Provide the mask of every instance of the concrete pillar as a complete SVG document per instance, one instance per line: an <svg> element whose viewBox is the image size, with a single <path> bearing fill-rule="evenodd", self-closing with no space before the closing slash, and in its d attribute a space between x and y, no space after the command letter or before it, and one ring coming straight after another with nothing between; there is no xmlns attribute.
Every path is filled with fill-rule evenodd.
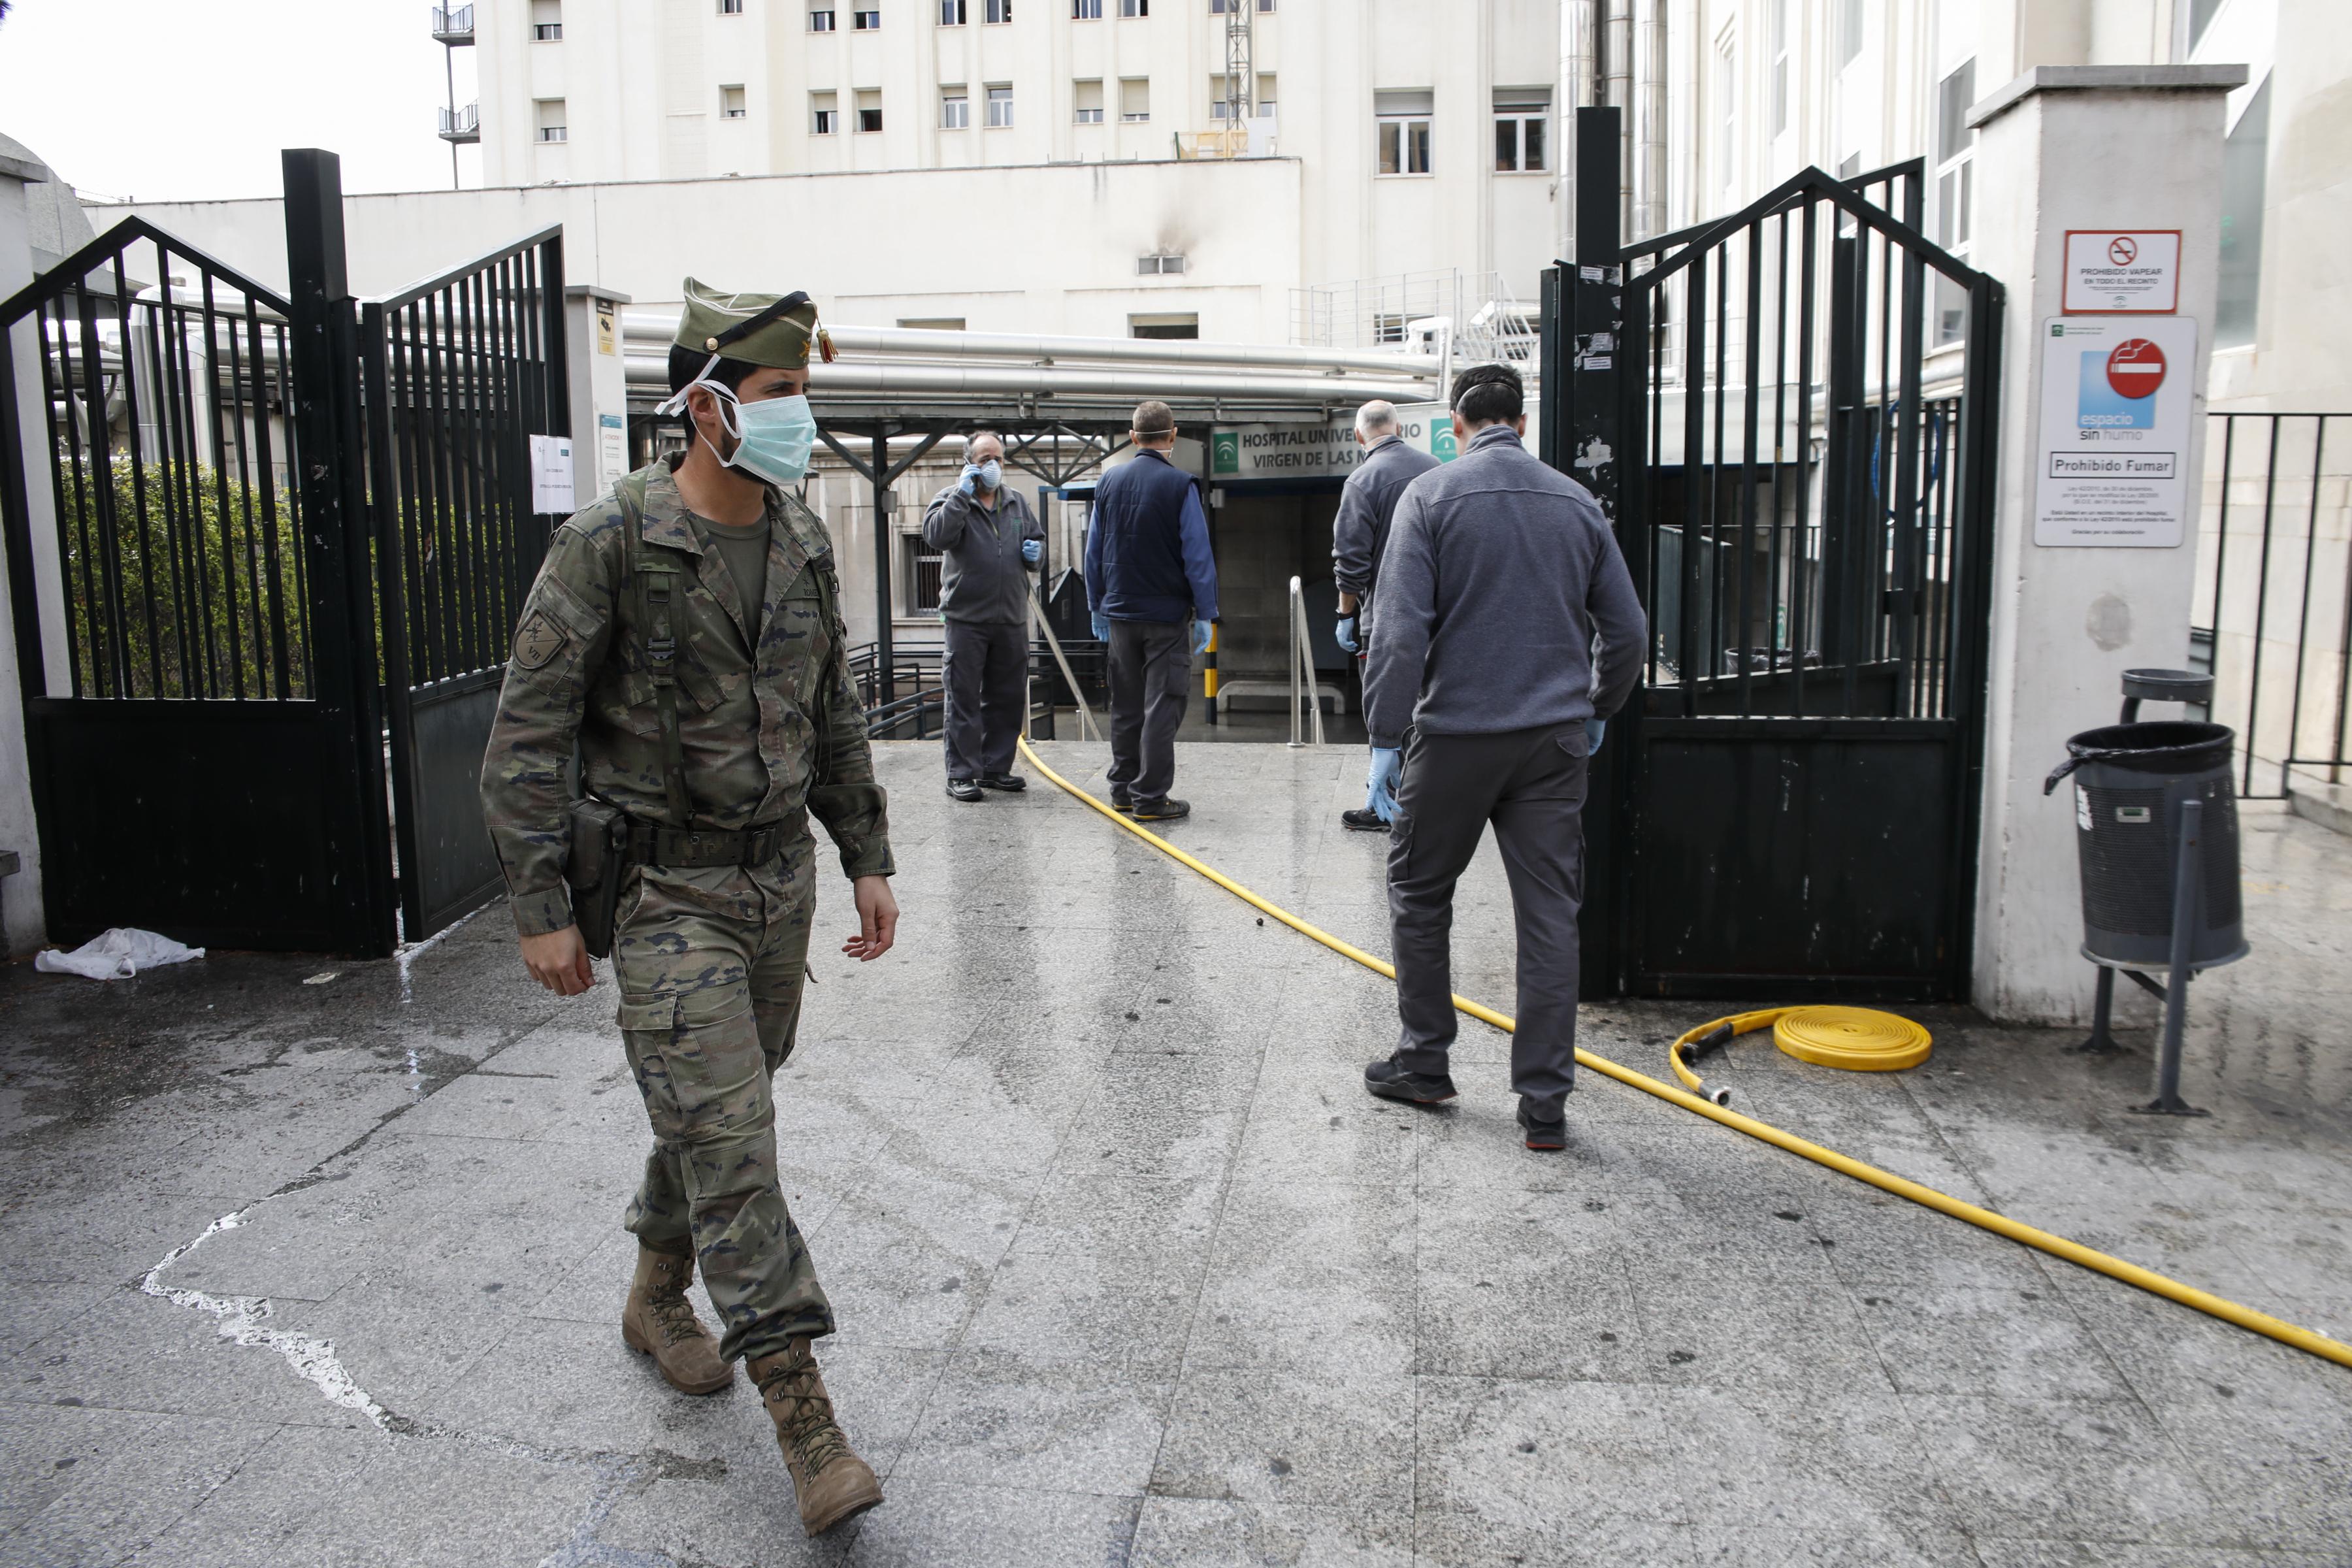
<svg viewBox="0 0 2352 1568"><path fill-rule="evenodd" d="M36 950L45 938L37 827L33 806L20 679L5 555L0 552L0 952L13 957ZM10 296L32 281L33 268L25 188L47 177L39 165L0 154L0 300ZM29 322L13 335L12 349L17 405L26 419L38 420L41 401L36 328ZM26 472L27 488L47 483L47 459L37 444L26 442L27 455L41 458L41 466ZM0 438L14 438L14 432L0 432Z"/></svg>
<svg viewBox="0 0 2352 1568"><path fill-rule="evenodd" d="M1980 1009L2002 1022L2063 1024L2088 1020L2095 971L2078 955L2082 929L2071 795L2042 795L2042 778L2063 756L2067 735L2116 720L2124 668L2187 666L2208 365L2217 280L2224 94L2245 79L2237 66L2038 67L1976 105L1974 261L2006 288L1985 771L1972 994ZM2045 547L2033 542L2042 336L2061 312L2065 230L2103 228L2181 230L2179 313L2200 322L2187 451L2180 456L2190 510L2179 545L2161 548Z"/></svg>
<svg viewBox="0 0 2352 1568"><path fill-rule="evenodd" d="M625 363L619 313L632 297L594 284L566 286L567 356L576 506L585 507L630 470Z"/></svg>

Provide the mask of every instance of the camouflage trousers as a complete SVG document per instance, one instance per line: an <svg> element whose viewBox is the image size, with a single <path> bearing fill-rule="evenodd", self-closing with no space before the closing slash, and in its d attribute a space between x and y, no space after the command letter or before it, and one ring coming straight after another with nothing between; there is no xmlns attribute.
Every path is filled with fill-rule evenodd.
<svg viewBox="0 0 2352 1568"><path fill-rule="evenodd" d="M795 1044L814 897L813 842L805 836L785 851L784 909L749 922L723 916L652 877L626 893L613 950L625 1049L651 1122L654 1143L624 1225L648 1247L674 1255L694 1254L720 1322L722 1357L757 1357L782 1352L792 1335L827 1335L834 1328L832 1310L780 1187L772 1079Z"/></svg>

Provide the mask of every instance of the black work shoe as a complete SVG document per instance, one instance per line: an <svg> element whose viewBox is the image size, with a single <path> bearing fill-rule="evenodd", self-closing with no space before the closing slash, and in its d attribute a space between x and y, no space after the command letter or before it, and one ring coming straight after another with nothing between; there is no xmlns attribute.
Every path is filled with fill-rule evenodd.
<svg viewBox="0 0 2352 1568"><path fill-rule="evenodd" d="M982 799L982 790L977 783L970 779L950 778L947 783L946 793L952 798L961 802L975 802Z"/></svg>
<svg viewBox="0 0 2352 1568"><path fill-rule="evenodd" d="M1114 793L1110 799L1111 809L1121 815L1132 816L1135 808L1131 797Z"/></svg>
<svg viewBox="0 0 2352 1568"><path fill-rule="evenodd" d="M1131 814L1137 821L1168 821L1180 820L1189 816L1191 810L1189 802L1174 797L1167 797L1156 803L1136 801L1131 809Z"/></svg>
<svg viewBox="0 0 2352 1568"><path fill-rule="evenodd" d="M1388 832L1391 825L1374 811L1363 808L1344 810L1341 819L1344 826L1351 830L1366 832Z"/></svg>
<svg viewBox="0 0 2352 1568"><path fill-rule="evenodd" d="M1376 1097L1414 1104L1436 1104L1454 1099L1457 1091L1449 1076L1419 1074L1403 1069L1392 1057L1370 1063L1363 1073L1367 1089Z"/></svg>
<svg viewBox="0 0 2352 1568"><path fill-rule="evenodd" d="M975 782L983 789L1012 793L1024 791L1027 785L1026 778L1012 773L987 773L979 775Z"/></svg>
<svg viewBox="0 0 2352 1568"><path fill-rule="evenodd" d="M1567 1142L1564 1117L1548 1121L1534 1119L1530 1114L1527 1102L1523 1099L1516 1116L1523 1131L1525 1146L1529 1150L1549 1152L1563 1150Z"/></svg>

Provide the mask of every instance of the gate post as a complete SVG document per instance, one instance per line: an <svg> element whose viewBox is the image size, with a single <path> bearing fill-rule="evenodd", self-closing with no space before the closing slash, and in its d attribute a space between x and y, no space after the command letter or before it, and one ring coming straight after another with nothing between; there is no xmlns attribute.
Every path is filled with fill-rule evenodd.
<svg viewBox="0 0 2352 1568"><path fill-rule="evenodd" d="M35 950L47 934L24 691L30 677L45 668L40 589L49 576L37 566L31 487L37 474L30 460L46 445L32 424L44 405L40 375L41 330L38 317L12 330L0 325L0 534L5 534L5 553L0 555L0 958ZM0 154L0 300L30 284L33 275L26 187L47 177L41 166Z"/></svg>
<svg viewBox="0 0 2352 1568"><path fill-rule="evenodd" d="M360 405L356 324L348 284L339 157L330 151L289 148L282 153L289 268L296 472L309 568L307 611L314 685L312 694L327 723L331 773L316 784L331 795L322 816L328 837L322 858L331 873L338 947L364 958L388 955L396 945L390 824L383 765L383 734Z"/></svg>
<svg viewBox="0 0 2352 1568"><path fill-rule="evenodd" d="M1990 605L1958 624L1989 624L1983 698L1982 804L1972 973L1974 1003L2000 1021L2062 1025L2086 1021L2095 976L2082 958L2074 812L2068 799L2042 797L2043 775L2063 757L2068 734L2110 721L2126 667L2185 667L2193 595L2206 379L2218 278L2224 94L2246 79L2241 66L2037 67L1977 105L1975 264L2002 283L2008 297L2002 339ZM2199 324L2194 353L2167 374L2187 378L2187 437L2177 456L2184 515L2176 537L2088 536L2074 543L2036 542L2047 400L2055 428L2067 423L2081 381L2044 344L2066 322L2154 323L2186 317ZM2167 314L2064 316L2067 230L2179 231L2177 311ZM1975 697L1956 680L1955 700Z"/></svg>

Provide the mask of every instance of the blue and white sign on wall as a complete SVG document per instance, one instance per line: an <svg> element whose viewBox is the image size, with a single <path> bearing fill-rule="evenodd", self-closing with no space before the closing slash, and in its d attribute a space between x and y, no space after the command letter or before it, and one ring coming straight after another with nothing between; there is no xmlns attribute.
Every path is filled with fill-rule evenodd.
<svg viewBox="0 0 2352 1568"><path fill-rule="evenodd" d="M2053 317L2042 325L2034 541L2042 546L2169 548L2184 542L2197 323L2187 317L2146 315L2137 318Z"/></svg>

